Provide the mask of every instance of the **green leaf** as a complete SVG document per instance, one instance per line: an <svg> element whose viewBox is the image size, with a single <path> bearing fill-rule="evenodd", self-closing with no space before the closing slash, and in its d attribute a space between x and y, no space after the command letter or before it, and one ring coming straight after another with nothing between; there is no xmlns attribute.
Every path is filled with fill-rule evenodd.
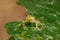
<svg viewBox="0 0 60 40"><path fill-rule="evenodd" d="M20 5L24 6L26 11L28 14L29 15L31 15L35 17L37 21L38 20L39 21L37 29L35 26L37 26L35 24L27 23L23 26L21 25L17 27L16 26L23 23L19 22L11 22L6 24L5 26L7 30L7 32L15 38L15 40L60 40L60 5L59 0L20 0L16 3L19 5Z"/></svg>
<svg viewBox="0 0 60 40"><path fill-rule="evenodd" d="M60 0L19 0L18 4L24 6L26 11L27 11L27 13L31 15L36 17L37 20L41 20L40 21L42 24L41 23L42 27L44 23L45 25L43 28L45 27L44 31L43 32L42 30L43 34L49 35L53 35L54 39L52 40L60 40L60 36L57 37L57 35L60 35L60 31L59 33L60 29L60 2L57 2ZM45 31L46 31L46 32L45 33Z"/></svg>
<svg viewBox="0 0 60 40"><path fill-rule="evenodd" d="M16 39L12 36L8 39L10 40L14 40Z"/></svg>
<svg viewBox="0 0 60 40"><path fill-rule="evenodd" d="M5 27L8 33L10 34L14 34L15 33L15 29L16 29L18 24L20 24L20 22L14 22L16 21L12 22L9 22L5 24Z"/></svg>

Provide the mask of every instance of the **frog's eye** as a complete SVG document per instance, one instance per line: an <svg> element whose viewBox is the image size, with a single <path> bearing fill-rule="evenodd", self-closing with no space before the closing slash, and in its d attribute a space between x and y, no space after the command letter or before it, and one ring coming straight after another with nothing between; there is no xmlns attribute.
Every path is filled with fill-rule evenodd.
<svg viewBox="0 0 60 40"><path fill-rule="evenodd" d="M27 17L27 13L25 16Z"/></svg>

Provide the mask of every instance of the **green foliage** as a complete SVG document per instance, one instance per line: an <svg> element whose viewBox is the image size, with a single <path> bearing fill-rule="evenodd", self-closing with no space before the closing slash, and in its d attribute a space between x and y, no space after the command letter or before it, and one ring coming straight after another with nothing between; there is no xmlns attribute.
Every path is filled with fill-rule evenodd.
<svg viewBox="0 0 60 40"><path fill-rule="evenodd" d="M8 39L10 40L14 40L16 39L12 36Z"/></svg>
<svg viewBox="0 0 60 40"><path fill-rule="evenodd" d="M34 16L36 19L37 20L39 21L37 29L35 26L37 25L33 23L24 22L26 23L18 22L10 22L5 25L6 29L9 34L15 38L15 40L60 40L60 31L59 33L60 29L60 2L59 4L58 0L20 0L16 3L19 5L21 5L25 7L26 12L30 15ZM24 24L26 25L23 25Z"/></svg>

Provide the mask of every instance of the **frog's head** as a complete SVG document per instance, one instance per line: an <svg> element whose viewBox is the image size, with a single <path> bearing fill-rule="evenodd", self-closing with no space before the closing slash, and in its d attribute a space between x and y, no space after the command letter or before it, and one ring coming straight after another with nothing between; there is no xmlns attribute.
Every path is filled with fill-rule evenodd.
<svg viewBox="0 0 60 40"><path fill-rule="evenodd" d="M35 22L35 17L34 17L31 15L27 15L26 18L27 21L31 22Z"/></svg>

